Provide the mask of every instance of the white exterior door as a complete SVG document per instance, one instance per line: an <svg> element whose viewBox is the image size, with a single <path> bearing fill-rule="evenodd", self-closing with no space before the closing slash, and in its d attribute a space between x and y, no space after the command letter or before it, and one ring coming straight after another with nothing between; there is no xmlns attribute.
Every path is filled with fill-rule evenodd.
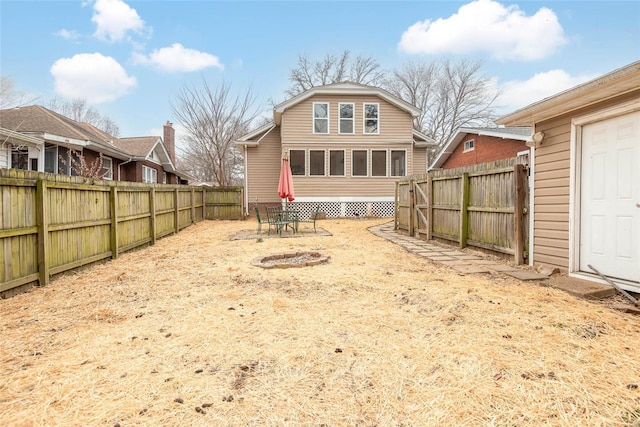
<svg viewBox="0 0 640 427"><path fill-rule="evenodd" d="M582 126L582 145L580 195L580 235L579 264L581 271L592 273L589 264L607 276L633 282L640 283L640 111ZM630 290L640 291L640 285L631 284Z"/></svg>

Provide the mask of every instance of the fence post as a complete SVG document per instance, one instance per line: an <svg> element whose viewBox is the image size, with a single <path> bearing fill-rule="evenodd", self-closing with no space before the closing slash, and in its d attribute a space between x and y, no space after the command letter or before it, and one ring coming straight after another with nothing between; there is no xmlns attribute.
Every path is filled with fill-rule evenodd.
<svg viewBox="0 0 640 427"><path fill-rule="evenodd" d="M174 218L174 226L176 235L179 231L179 191L177 187L174 192L175 211Z"/></svg>
<svg viewBox="0 0 640 427"><path fill-rule="evenodd" d="M414 190L415 180L410 178L409 183L409 203L408 226L408 232L409 236L415 236L415 232L416 228L415 224L416 220L416 215L415 211L416 207L415 198L415 188Z"/></svg>
<svg viewBox="0 0 640 427"><path fill-rule="evenodd" d="M517 266L524 263L524 235L523 231L524 209L525 200L524 199L526 189L525 186L525 177L523 165L517 164L514 168L514 193L514 253L514 261Z"/></svg>
<svg viewBox="0 0 640 427"><path fill-rule="evenodd" d="M150 230L151 244L155 246L157 233L156 214L156 199L155 188L151 187L149 192L150 214Z"/></svg>
<svg viewBox="0 0 640 427"><path fill-rule="evenodd" d="M48 249L49 245L48 226L49 219L48 214L47 193L47 182L41 177L37 180L36 187L36 196L37 204L36 219L38 231L38 262L39 282L42 287L49 283L49 268Z"/></svg>
<svg viewBox="0 0 640 427"><path fill-rule="evenodd" d="M111 247L112 259L116 259L119 255L118 238L118 191L115 185L110 188L110 198L109 202L110 204L111 222L110 245Z"/></svg>
<svg viewBox="0 0 640 427"><path fill-rule="evenodd" d="M207 196L206 186L202 186L202 216L203 220L208 219L206 215L206 194Z"/></svg>
<svg viewBox="0 0 640 427"><path fill-rule="evenodd" d="M191 188L191 200L190 198L191 206L191 223L194 224L196 223L195 208L195 189L193 188Z"/></svg>
<svg viewBox="0 0 640 427"><path fill-rule="evenodd" d="M432 216L433 196L433 190L432 186L433 184L432 178L430 172L427 176L427 192L426 197L427 195L426 202L427 206L426 210L427 228L426 239L431 241L432 237L432 222L433 220Z"/></svg>
<svg viewBox="0 0 640 427"><path fill-rule="evenodd" d="M460 221L460 248L463 248L467 246L468 232L468 215L469 193L469 177L467 172L464 172L461 178L461 182Z"/></svg>

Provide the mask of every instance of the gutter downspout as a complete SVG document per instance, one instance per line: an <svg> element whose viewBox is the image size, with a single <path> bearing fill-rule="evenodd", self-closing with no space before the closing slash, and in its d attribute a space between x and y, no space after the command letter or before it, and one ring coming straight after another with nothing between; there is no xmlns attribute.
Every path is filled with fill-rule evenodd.
<svg viewBox="0 0 640 427"><path fill-rule="evenodd" d="M133 160L132 158L128 158L130 159L124 162L118 164L118 181L121 181L121 171L120 167L125 164L132 162Z"/></svg>
<svg viewBox="0 0 640 427"><path fill-rule="evenodd" d="M248 159L247 158L248 152L246 144L244 147L244 177L245 199L245 215L249 216L249 204L248 183L248 172L247 163Z"/></svg>

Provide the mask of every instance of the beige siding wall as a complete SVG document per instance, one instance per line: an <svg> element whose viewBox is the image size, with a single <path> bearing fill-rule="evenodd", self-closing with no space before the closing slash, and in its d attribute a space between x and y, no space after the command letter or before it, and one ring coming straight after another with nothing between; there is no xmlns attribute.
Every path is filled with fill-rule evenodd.
<svg viewBox="0 0 640 427"><path fill-rule="evenodd" d="M418 148L414 148L413 153L413 164L411 173L408 173L408 175L418 174L422 174L427 173L428 167L428 153L426 148L420 147Z"/></svg>
<svg viewBox="0 0 640 427"><path fill-rule="evenodd" d="M640 90L636 92L556 118L535 124L535 132L542 131L545 135L542 145L536 149L535 160L534 229L534 263L538 264L543 263L559 267L566 272L569 267L569 222L570 182L571 119L577 117L597 111L640 96Z"/></svg>
<svg viewBox="0 0 640 427"><path fill-rule="evenodd" d="M542 130L545 135L544 142L536 151L535 163L534 230L534 263L543 263L556 266L566 271L569 263L569 197L570 117L565 117L561 119L543 123L536 126L536 131Z"/></svg>
<svg viewBox="0 0 640 427"><path fill-rule="evenodd" d="M316 143L335 142L378 142L382 144L397 142L405 143L412 140L412 122L411 115L386 101L375 96L356 96L318 95L305 100L285 111L282 116L282 135L283 143L296 142L312 142ZM355 104L355 134L338 134L338 104L343 102ZM313 134L313 121L312 110L314 102L329 102L329 134ZM363 103L379 103L379 134L373 135L363 133Z"/></svg>
<svg viewBox="0 0 640 427"><path fill-rule="evenodd" d="M246 154L246 182L249 207L251 210L257 198L259 203L275 203L281 200L277 193L280 171L281 152L280 135L280 128L276 127L261 140L258 147L248 147Z"/></svg>
<svg viewBox="0 0 640 427"><path fill-rule="evenodd" d="M406 150L406 174L411 176L414 165L412 119L409 113L375 96L355 96L319 95L310 98L285 111L282 117L282 141L284 149L306 149L308 154L308 149L323 149L327 151L326 160L328 166L328 151L345 149L346 176L342 177L324 177L294 176L294 186L297 197L392 197L395 192L395 183L398 177L351 177L352 150L390 149L397 150ZM314 102L329 102L329 134L313 134L313 121L312 110ZM363 134L363 103L377 103L379 107L379 135ZM354 134L338 134L339 103L354 103L355 111Z"/></svg>

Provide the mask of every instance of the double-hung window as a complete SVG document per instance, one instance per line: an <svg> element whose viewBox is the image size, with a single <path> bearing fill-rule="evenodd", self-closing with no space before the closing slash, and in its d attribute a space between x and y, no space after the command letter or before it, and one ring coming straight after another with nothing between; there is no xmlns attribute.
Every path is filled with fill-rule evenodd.
<svg viewBox="0 0 640 427"><path fill-rule="evenodd" d="M101 175L103 179L108 180L112 180L113 178L113 174L112 159L108 157L102 157L102 162Z"/></svg>
<svg viewBox="0 0 640 427"><path fill-rule="evenodd" d="M474 150L475 145L475 141L473 139L464 142L464 152Z"/></svg>
<svg viewBox="0 0 640 427"><path fill-rule="evenodd" d="M324 102L313 102L313 134L329 134L329 104Z"/></svg>
<svg viewBox="0 0 640 427"><path fill-rule="evenodd" d="M339 134L354 134L354 103L339 103Z"/></svg>
<svg viewBox="0 0 640 427"><path fill-rule="evenodd" d="M379 134L379 103L364 103L363 110L363 120L364 118L363 133L366 134Z"/></svg>
<svg viewBox="0 0 640 427"><path fill-rule="evenodd" d="M143 182L146 183L157 183L157 170L143 165L142 167L143 173Z"/></svg>

